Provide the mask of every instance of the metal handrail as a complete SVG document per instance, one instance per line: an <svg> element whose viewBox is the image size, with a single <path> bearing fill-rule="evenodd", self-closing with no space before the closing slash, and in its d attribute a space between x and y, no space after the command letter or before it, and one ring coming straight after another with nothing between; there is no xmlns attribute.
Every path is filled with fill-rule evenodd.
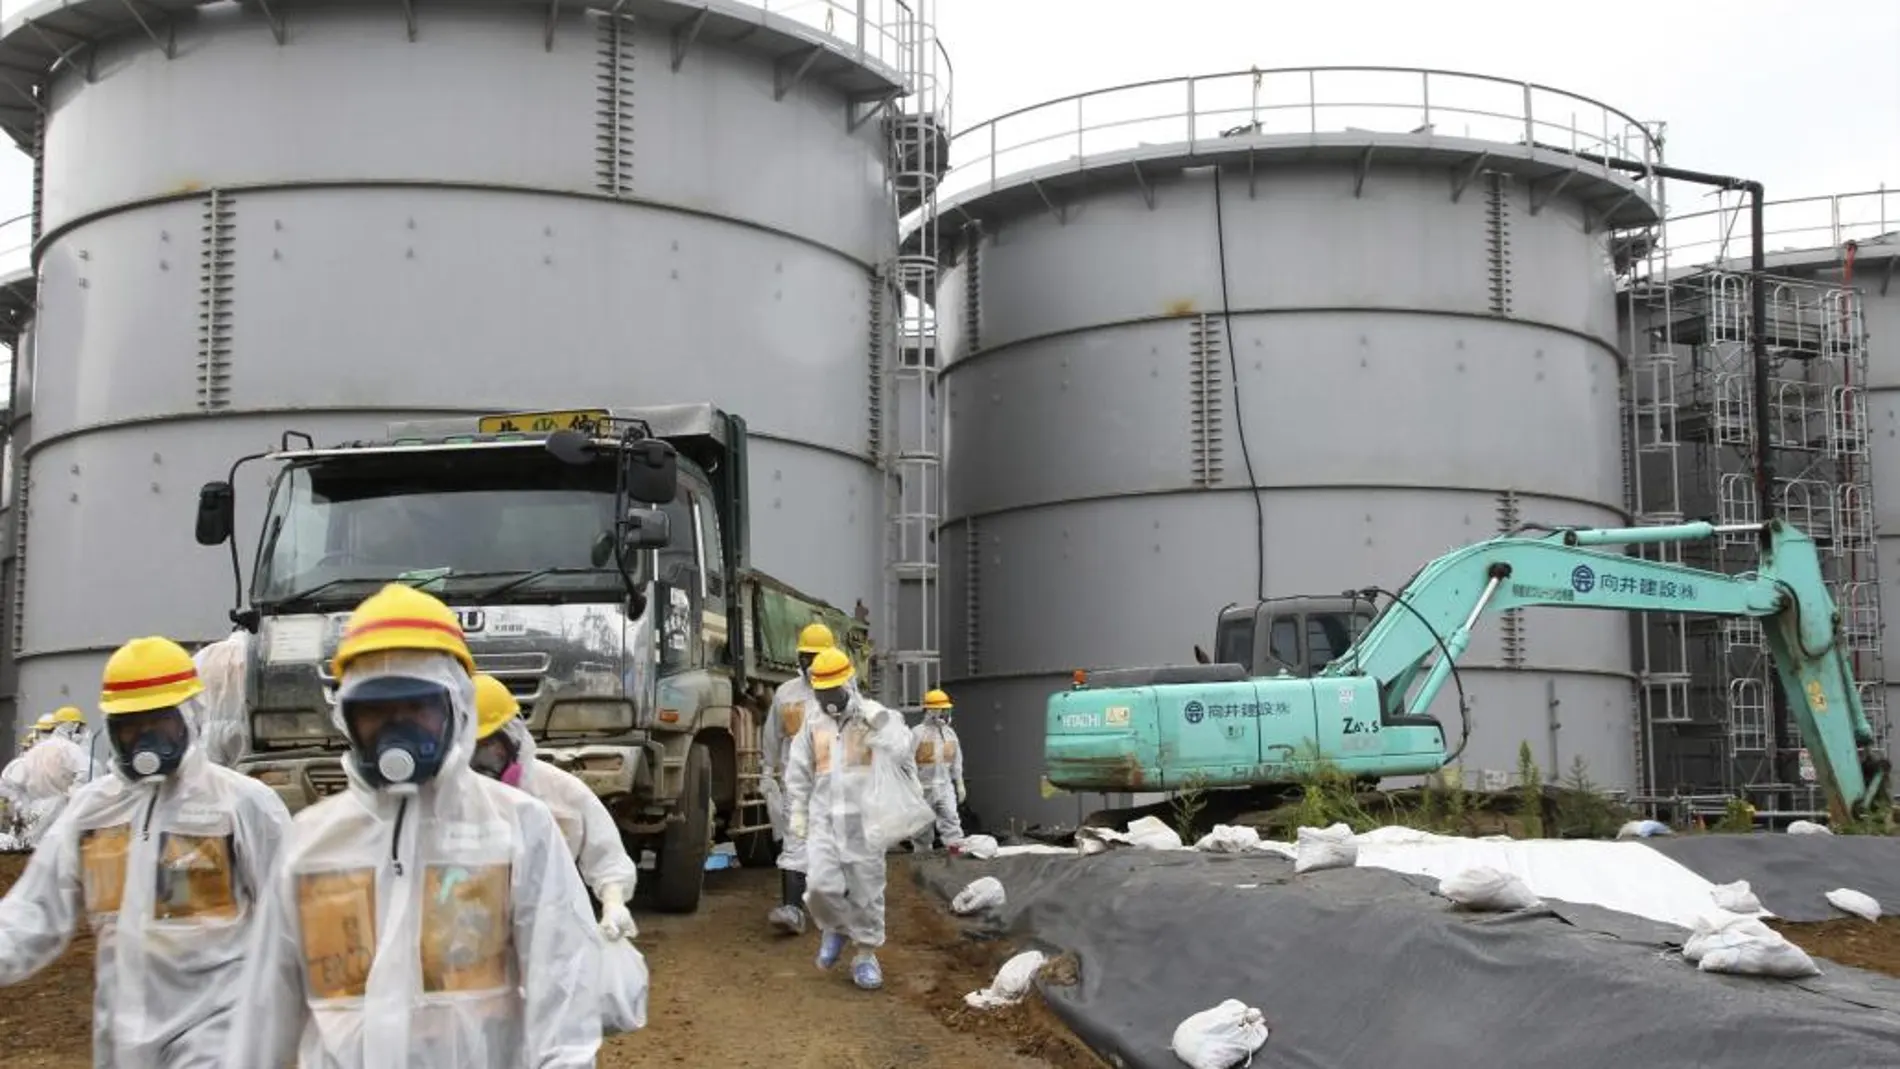
<svg viewBox="0 0 1900 1069"><path fill-rule="evenodd" d="M1267 135L1384 132L1408 133L1443 134L1506 143L1552 145L1586 153L1659 164L1663 147L1648 125L1602 102L1534 83L1436 69L1332 66L1249 70L1144 81L1062 97L1012 111L960 131L951 139L951 167L941 188L945 200L1010 184L1013 176L1070 162L1080 169L1102 154L1154 145L1187 145L1192 152L1203 143L1240 133ZM1365 84L1381 78L1402 80L1409 89L1395 93L1363 92ZM1321 93L1340 81L1362 87L1350 98ZM1018 138L1004 131L1028 129Z"/></svg>
<svg viewBox="0 0 1900 1069"><path fill-rule="evenodd" d="M32 248L32 213L28 212L0 222L0 278L9 277L15 273L24 270L30 265Z"/></svg>
<svg viewBox="0 0 1900 1069"><path fill-rule="evenodd" d="M1764 204L1763 237L1770 253L1841 248L1849 241L1867 241L1900 231L1900 191L1882 186L1874 190L1769 201ZM1713 209L1668 216L1667 244L1672 264L1684 265L1719 262L1746 254L1752 238L1748 200L1738 197L1733 204L1722 204Z"/></svg>
<svg viewBox="0 0 1900 1069"><path fill-rule="evenodd" d="M903 0L744 0L745 4L809 27L862 60L869 59L891 70L903 70L902 53L906 45L902 32L912 14L911 6Z"/></svg>

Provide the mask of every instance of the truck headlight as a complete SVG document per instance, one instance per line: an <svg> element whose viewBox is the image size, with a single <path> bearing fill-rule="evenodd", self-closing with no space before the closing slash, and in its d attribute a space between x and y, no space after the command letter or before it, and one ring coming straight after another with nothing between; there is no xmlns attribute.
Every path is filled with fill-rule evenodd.
<svg viewBox="0 0 1900 1069"><path fill-rule="evenodd" d="M329 718L325 713L314 711L260 712L253 717L253 725L256 737L260 742L318 739L334 734Z"/></svg>
<svg viewBox="0 0 1900 1069"><path fill-rule="evenodd" d="M631 704L622 700L566 700L554 704L550 710L545 730L552 733L572 732L604 733L630 730L633 726L634 718Z"/></svg>

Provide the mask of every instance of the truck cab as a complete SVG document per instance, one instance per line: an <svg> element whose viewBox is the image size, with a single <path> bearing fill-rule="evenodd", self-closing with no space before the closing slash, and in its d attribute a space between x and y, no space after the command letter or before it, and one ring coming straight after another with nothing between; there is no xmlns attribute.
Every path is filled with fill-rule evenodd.
<svg viewBox="0 0 1900 1069"><path fill-rule="evenodd" d="M384 584L403 581L435 595L456 611L478 669L498 678L517 696L539 757L578 776L606 804L643 869L657 868L660 908L682 912L696 909L711 841L764 822L750 819L762 714L774 687L796 671L795 651L775 633L820 617L848 636L844 615L747 568L745 423L707 404L632 410L595 409L392 424L384 440L285 449L260 457L277 465L248 587L242 582L234 621L256 633L247 674L250 751L237 767L275 789L293 811L345 788L345 741L330 717L337 684L329 664L350 611ZM220 481L201 491L198 541L212 546L230 538L232 484ZM757 625L760 616L785 619L779 627Z"/></svg>

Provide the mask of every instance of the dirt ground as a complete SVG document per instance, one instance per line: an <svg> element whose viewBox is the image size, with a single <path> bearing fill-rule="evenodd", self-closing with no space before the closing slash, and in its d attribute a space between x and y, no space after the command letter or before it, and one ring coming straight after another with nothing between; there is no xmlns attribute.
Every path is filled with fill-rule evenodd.
<svg viewBox="0 0 1900 1069"><path fill-rule="evenodd" d="M893 859L888 900L889 944L881 955L887 985L882 992L864 993L851 986L844 966L827 975L813 965L817 937L779 938L768 932L763 918L777 896L776 870L752 869L708 874L708 897L698 914L680 917L636 912L642 930L636 942L648 960L653 982L646 1030L607 1040L598 1064L605 1069L675 1065L751 1069L889 1069L924 1064L937 1069L1102 1069L1102 1064L1033 997L1014 1009L979 1013L963 1006L963 994L985 987L1013 948L1004 943L972 941L911 883L904 861ZM59 962L0 998L1 1063L12 1069L89 1069L93 939L82 933ZM22 855L0 855L0 892L10 887L26 863Z"/></svg>
<svg viewBox="0 0 1900 1069"><path fill-rule="evenodd" d="M1769 926L1812 955L1845 965L1900 977L1900 917L1886 916L1874 924L1851 916L1817 923L1767 922Z"/></svg>

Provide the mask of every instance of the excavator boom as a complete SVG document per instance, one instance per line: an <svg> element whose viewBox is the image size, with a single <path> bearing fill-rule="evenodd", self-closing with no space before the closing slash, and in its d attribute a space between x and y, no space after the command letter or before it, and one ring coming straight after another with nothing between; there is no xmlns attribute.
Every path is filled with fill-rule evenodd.
<svg viewBox="0 0 1900 1069"><path fill-rule="evenodd" d="M1173 786L1194 777L1211 785L1250 786L1284 781L1295 769L1295 745L1360 776L1404 775L1432 771L1456 757L1429 711L1483 614L1533 606L1754 618L1760 619L1779 678L1836 821L1844 821L1887 795L1888 763L1877 750L1840 636L1840 621L1813 542L1793 527L1776 521L1744 528L1695 523L1658 527L1558 531L1543 537L1507 536L1461 548L1426 564L1352 645L1311 678L1250 678L1232 665L1115 671L1049 700L1046 759L1051 784L1073 790L1118 790ZM1689 542L1744 529L1760 534L1761 566L1752 574L1733 575L1650 561L1596 548L1643 543ZM1218 738L1204 729L1217 719Z"/></svg>

